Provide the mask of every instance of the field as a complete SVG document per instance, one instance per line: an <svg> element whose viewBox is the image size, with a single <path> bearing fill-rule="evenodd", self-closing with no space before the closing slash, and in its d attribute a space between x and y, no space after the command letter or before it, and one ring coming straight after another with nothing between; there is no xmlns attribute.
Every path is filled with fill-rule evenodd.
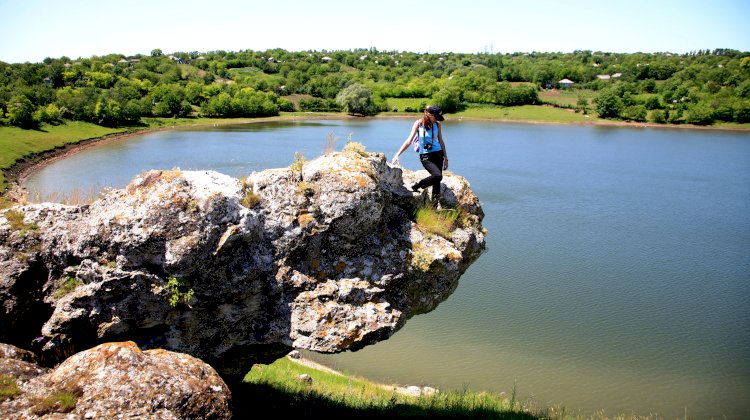
<svg viewBox="0 0 750 420"><path fill-rule="evenodd" d="M574 89L552 89L550 90L542 90L539 94L539 99L546 103L562 106L576 106L579 98L579 96L587 100L590 108L594 108L593 99L596 95L596 92L592 90Z"/></svg>
<svg viewBox="0 0 750 420"><path fill-rule="evenodd" d="M482 106L477 105L468 108L455 114L451 114L449 117L501 120L514 120L528 122L561 123L584 123L593 121L598 119L592 116L590 117L581 113L577 113L570 109L565 109L548 106L540 106L528 105L508 107Z"/></svg>
<svg viewBox="0 0 750 420"><path fill-rule="evenodd" d="M34 130L5 126L0 126L0 192L7 187L4 171L8 170L18 161L25 159L34 159L35 155L70 144L76 143L88 139L97 138L116 133L121 133L128 130L124 128L108 128L89 123L77 121L72 121L65 124L57 125L43 125L40 129Z"/></svg>

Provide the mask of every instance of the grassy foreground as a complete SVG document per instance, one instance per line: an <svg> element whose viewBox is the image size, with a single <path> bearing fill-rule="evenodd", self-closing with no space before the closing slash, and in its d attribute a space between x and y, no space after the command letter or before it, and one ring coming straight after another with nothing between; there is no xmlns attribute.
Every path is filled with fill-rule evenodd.
<svg viewBox="0 0 750 420"><path fill-rule="evenodd" d="M378 384L362 379L313 368L284 357L269 365L255 365L245 378L243 383L233 390L234 416L238 418L248 418L261 407L279 416L310 417L323 415L344 418L392 418L396 417L429 418L524 419L550 418L551 413L547 410L532 415L531 409L514 400L501 396L484 393L452 392L418 396L405 395L397 391L397 387Z"/></svg>
<svg viewBox="0 0 750 420"><path fill-rule="evenodd" d="M644 416L629 414L608 415L603 411L585 414L557 406L553 407L542 406L534 399L518 400L513 389L509 395L483 392L454 391L444 392L418 392L407 394L399 386L375 383L366 379L336 372L317 364L283 357L268 365L255 365L247 374L242 383L232 387L233 411L235 418L251 418L257 415L261 406L278 417L305 418L317 418L322 416L332 418L366 418L375 419L398 418L463 419L584 420L656 420L661 418L655 414Z"/></svg>

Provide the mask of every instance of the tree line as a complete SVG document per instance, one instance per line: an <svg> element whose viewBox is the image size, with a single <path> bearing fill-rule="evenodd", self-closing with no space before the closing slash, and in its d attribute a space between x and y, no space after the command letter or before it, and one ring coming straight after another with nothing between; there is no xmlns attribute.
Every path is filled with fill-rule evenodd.
<svg viewBox="0 0 750 420"><path fill-rule="evenodd" d="M125 56L120 54L74 59L66 57L44 59L41 63L0 63L0 122L25 127L67 119L87 121L109 126L137 124L142 117L248 117L278 115L282 111L329 111L368 116L392 110L388 98L422 98L452 112L478 104L500 106L540 104L539 91L560 88L560 80L567 79L575 84L567 89L593 91L596 113L603 118L678 124L711 124L716 121L750 123L750 53L728 49L700 50L685 54L657 53L615 53L584 51L569 53L521 53L503 54L427 53L380 51L373 49L290 52L282 49L255 51L176 52L168 56L157 48L148 55ZM587 112L588 101L581 99L576 107ZM304 95L302 100L290 101L294 95Z"/></svg>

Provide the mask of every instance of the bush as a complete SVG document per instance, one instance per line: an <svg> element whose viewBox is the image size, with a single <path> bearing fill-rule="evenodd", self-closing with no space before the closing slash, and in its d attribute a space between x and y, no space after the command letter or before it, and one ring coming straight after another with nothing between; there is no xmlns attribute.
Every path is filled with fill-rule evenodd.
<svg viewBox="0 0 750 420"><path fill-rule="evenodd" d="M713 123L714 119L712 114L712 110L706 105L702 103L699 103L694 105L690 106L685 114L685 122L689 124L704 125L708 125Z"/></svg>
<svg viewBox="0 0 750 420"><path fill-rule="evenodd" d="M646 121L647 111L645 107L641 105L636 105L634 106L630 106L624 109L621 116L624 119L635 121L642 122Z"/></svg>
<svg viewBox="0 0 750 420"><path fill-rule="evenodd" d="M623 104L621 99L613 88L609 88L601 91L595 99L596 106L596 110L600 118L619 118L623 107Z"/></svg>
<svg viewBox="0 0 750 420"><path fill-rule="evenodd" d="M337 94L336 98L336 102L344 112L354 115L375 115L377 112L377 107L374 100L372 90L369 89L358 83L353 83Z"/></svg>
<svg viewBox="0 0 750 420"><path fill-rule="evenodd" d="M34 107L30 100L25 95L17 95L10 99L7 105L8 117L10 124L21 127L26 127L33 126L37 123L34 119Z"/></svg>
<svg viewBox="0 0 750 420"><path fill-rule="evenodd" d="M653 110L650 114L650 121L651 121L655 123L665 123L666 121L666 112L663 110L658 109L660 110Z"/></svg>
<svg viewBox="0 0 750 420"><path fill-rule="evenodd" d="M295 108L294 104L290 101L284 98L279 98L278 101L278 105L279 111L288 112L294 112Z"/></svg>
<svg viewBox="0 0 750 420"><path fill-rule="evenodd" d="M316 98L311 98L309 99L301 99L299 103L300 111L307 112L338 112L342 110L335 100Z"/></svg>

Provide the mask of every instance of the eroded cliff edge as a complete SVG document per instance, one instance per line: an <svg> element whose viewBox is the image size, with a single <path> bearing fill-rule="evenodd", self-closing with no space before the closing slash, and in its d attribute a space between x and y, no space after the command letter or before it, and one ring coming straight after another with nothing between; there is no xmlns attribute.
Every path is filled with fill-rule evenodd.
<svg viewBox="0 0 750 420"><path fill-rule="evenodd" d="M459 211L458 224L448 236L427 233L414 222L414 211L425 198L404 188L425 174L406 172L388 165L382 153L338 152L298 165L254 173L242 181L213 171L152 171L139 175L124 189L111 191L90 205L72 206L48 203L20 206L0 212L0 341L33 351L49 366L77 352L110 341L134 341L141 349L160 348L190 354L210 364L226 378L241 378L254 363L268 363L296 348L331 353L357 349L390 337L412 316L432 310L455 290L461 275L485 248L480 202L465 179L447 172L443 180L443 205Z"/></svg>

